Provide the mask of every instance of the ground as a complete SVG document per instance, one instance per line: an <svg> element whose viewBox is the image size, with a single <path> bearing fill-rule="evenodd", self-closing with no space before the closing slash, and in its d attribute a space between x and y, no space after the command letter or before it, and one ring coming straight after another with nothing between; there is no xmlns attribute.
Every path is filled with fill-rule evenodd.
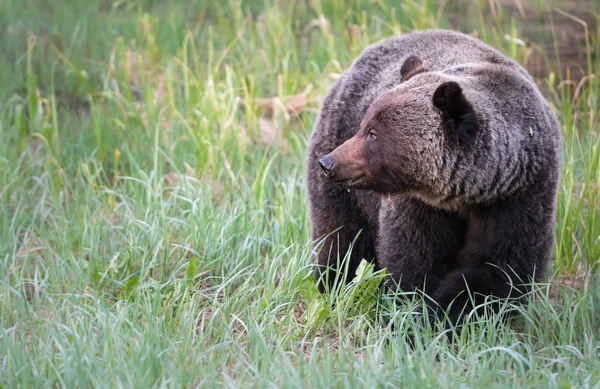
<svg viewBox="0 0 600 389"><path fill-rule="evenodd" d="M180 1L170 5L149 1L52 2L8 0L0 3L0 50L0 232L0 387L179 387L183 386L376 387L592 387L600 381L600 281L596 264L600 254L598 204L600 84L596 76L570 82L563 73L548 73L538 81L560 118L565 139L552 277L548 285L540 285L518 319L497 329L497 318L475 318L463 335L452 342L430 330L415 334L416 349L407 348L405 335L411 328L411 307L393 305L393 297L379 294L380 275L364 265L353 286L337 295L319 295L310 275L315 258L310 244L303 173L307 141L323 94L366 45L393 34L431 27L456 27L453 16L432 2L407 1L392 9L386 2L327 0L304 2L270 1ZM469 30L525 65L535 44L519 34L524 22L483 8L477 30ZM600 63L595 57L600 41L594 32L583 52L586 75L600 73Z"/></svg>

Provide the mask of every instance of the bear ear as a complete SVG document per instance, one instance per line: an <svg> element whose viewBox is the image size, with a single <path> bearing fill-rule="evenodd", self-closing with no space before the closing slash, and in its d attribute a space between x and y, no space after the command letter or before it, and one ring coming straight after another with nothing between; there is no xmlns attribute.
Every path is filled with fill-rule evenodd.
<svg viewBox="0 0 600 389"><path fill-rule="evenodd" d="M433 105L442 113L443 126L449 135L457 137L461 142L469 144L475 136L478 128L476 115L474 109L463 93L462 89L458 83L450 81L442 84L435 90L432 100Z"/></svg>
<svg viewBox="0 0 600 389"><path fill-rule="evenodd" d="M410 55L405 61L400 70L401 76L401 83L406 81L415 75L421 73L425 71L425 69L421 60L418 56L414 55Z"/></svg>

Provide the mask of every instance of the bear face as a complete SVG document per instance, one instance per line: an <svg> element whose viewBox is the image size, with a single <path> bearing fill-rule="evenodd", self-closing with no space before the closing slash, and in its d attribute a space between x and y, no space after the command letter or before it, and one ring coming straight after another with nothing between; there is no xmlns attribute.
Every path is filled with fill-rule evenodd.
<svg viewBox="0 0 600 389"><path fill-rule="evenodd" d="M423 177L431 167L437 165L433 153L440 148L441 121L437 116L430 101L423 92L423 87L416 90L394 91L384 95L374 102L367 112L358 132L351 138L330 153L320 159L321 166L328 179L353 189L369 189L384 193L400 193L422 189ZM422 115L424 107L430 111L428 115Z"/></svg>
<svg viewBox="0 0 600 389"><path fill-rule="evenodd" d="M358 132L351 138L319 160L323 173L331 180L351 189L366 189L384 193L407 193L420 194L427 198L441 195L436 188L448 186L440 181L446 176L444 161L453 157L444 157L444 153L456 154L456 148L470 145L475 137L478 129L477 116L472 106L464 95L460 86L455 81L446 81L441 83L432 83L409 89L402 87L393 90L378 98L367 111ZM407 60L411 66L417 66L420 72L424 71L420 62L416 63L416 57L412 57ZM403 67L403 71L414 72Z"/></svg>

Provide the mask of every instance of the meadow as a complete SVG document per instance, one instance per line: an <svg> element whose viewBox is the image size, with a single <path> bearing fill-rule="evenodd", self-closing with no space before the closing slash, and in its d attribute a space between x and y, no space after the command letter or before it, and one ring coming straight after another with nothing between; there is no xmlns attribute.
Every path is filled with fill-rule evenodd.
<svg viewBox="0 0 600 389"><path fill-rule="evenodd" d="M169 387L286 387L545 388L600 387L600 303L599 124L600 31L579 23L587 37L582 49L584 77L573 81L568 74L550 71L537 81L560 119L564 138L563 161L552 272L546 284L538 285L524 306L505 305L502 311L519 310L519 317L501 326L501 316L471 317L464 331L452 340L434 330L414 332L416 347L409 348L405 334L412 332L414 300L401 305L390 293L381 293L382 274L363 266L348 289L320 296L311 276L315 255L311 242L304 182L305 150L322 98L341 73L369 43L417 29L454 27L476 35L525 65L535 45L519 34L524 21L512 17L494 2L478 1L472 29L453 24L449 10L434 1L326 0L294 1L279 0L83 1L3 0L0 4L0 346L0 387L132 388ZM540 12L553 6L549 1L534 1ZM551 64L560 61L555 52L542 53ZM548 41L560 32L549 28Z"/></svg>

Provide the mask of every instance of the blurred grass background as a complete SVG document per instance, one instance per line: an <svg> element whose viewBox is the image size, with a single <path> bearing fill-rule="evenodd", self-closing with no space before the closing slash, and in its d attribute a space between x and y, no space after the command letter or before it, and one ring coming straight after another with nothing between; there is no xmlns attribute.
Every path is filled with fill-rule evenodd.
<svg viewBox="0 0 600 389"><path fill-rule="evenodd" d="M81 1L3 0L0 5L0 189L0 371L0 385L32 387L311 386L385 386L418 387L495 386L570 387L592 385L600 380L598 345L600 290L596 267L600 253L598 99L600 1L505 0L444 2L363 0ZM410 324L410 309L396 306L376 291L380 276L367 270L341 295L318 296L309 275L314 256L310 245L304 184L305 147L321 101L330 86L366 45L386 37L426 28L451 28L475 35L522 63L531 71L561 120L564 138L564 164L559 201L552 282L541 287L519 323L496 330L494 317L474 323L468 337L453 344L431 332L418 335L422 350L410 353L401 337ZM400 320L395 332L378 322L388 314Z"/></svg>

